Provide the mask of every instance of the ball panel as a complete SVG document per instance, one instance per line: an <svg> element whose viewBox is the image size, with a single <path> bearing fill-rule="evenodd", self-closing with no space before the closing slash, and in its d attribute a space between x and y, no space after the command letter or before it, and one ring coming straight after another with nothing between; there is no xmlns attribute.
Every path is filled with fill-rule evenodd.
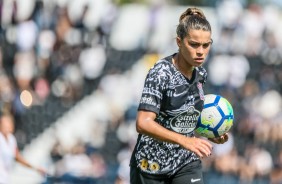
<svg viewBox="0 0 282 184"><path fill-rule="evenodd" d="M223 126L220 126L217 130L217 131L219 135L220 136L229 131L231 128L233 124L231 120L227 119L225 119L222 125Z"/></svg>
<svg viewBox="0 0 282 184"><path fill-rule="evenodd" d="M233 114L233 109L231 105L226 99L222 97L220 100L220 102L218 104L219 108L220 107L226 116L227 115Z"/></svg>
<svg viewBox="0 0 282 184"><path fill-rule="evenodd" d="M201 121L201 123L205 125L209 125L210 127L214 127L217 125L214 123L220 121L221 117L222 118L220 113L219 112L216 108L217 107L213 106L211 107L205 108L202 112L200 117Z"/></svg>
<svg viewBox="0 0 282 184"><path fill-rule="evenodd" d="M213 129L209 128L211 127L205 126L207 127L203 126L199 126L195 131L200 135L208 138L216 137L215 136L213 132Z"/></svg>
<svg viewBox="0 0 282 184"><path fill-rule="evenodd" d="M205 105L208 104L214 103L217 95L210 94L206 94L208 95L205 95Z"/></svg>

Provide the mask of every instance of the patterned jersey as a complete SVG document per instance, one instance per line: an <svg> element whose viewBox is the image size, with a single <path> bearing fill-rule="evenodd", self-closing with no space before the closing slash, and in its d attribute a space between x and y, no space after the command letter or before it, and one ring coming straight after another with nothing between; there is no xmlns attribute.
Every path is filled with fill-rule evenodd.
<svg viewBox="0 0 282 184"><path fill-rule="evenodd" d="M144 110L154 112L157 114L155 121L169 130L177 132L186 136L194 136L194 130L196 126L199 115L203 108L204 100L203 84L206 82L207 74L206 70L204 68L200 67L195 68L191 80L188 79L176 69L172 62L172 55L158 61L149 71L146 78L138 110ZM131 158L131 165L137 166L143 172L151 175L160 176L169 176L177 172L183 166L191 162L199 159L196 154L187 150L176 144L160 141L146 135L139 134L137 142Z"/></svg>

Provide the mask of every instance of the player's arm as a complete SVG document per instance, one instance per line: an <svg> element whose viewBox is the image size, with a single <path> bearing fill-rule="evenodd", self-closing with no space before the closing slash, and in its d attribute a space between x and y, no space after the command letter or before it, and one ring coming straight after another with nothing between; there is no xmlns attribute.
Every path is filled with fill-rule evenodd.
<svg viewBox="0 0 282 184"><path fill-rule="evenodd" d="M25 160L23 156L21 155L19 150L17 148L16 151L15 159L18 163L22 164L22 165L35 170L41 174L44 174L42 175L46 174L46 171L44 169L38 168L33 166Z"/></svg>
<svg viewBox="0 0 282 184"><path fill-rule="evenodd" d="M178 144L186 149L191 151L195 153L200 157L203 158L204 156L208 156L211 154L212 146L207 140L202 139L194 137L187 137L183 135L167 129L155 122L156 115L154 112L144 111L138 111L137 117L136 128L136 129L138 133L148 135L152 137L161 141L169 142L171 143Z"/></svg>

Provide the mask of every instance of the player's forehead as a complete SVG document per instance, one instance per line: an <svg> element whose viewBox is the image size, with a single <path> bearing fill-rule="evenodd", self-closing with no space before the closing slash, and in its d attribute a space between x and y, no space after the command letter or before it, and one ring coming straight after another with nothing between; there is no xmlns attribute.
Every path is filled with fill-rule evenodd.
<svg viewBox="0 0 282 184"><path fill-rule="evenodd" d="M187 37L186 37L188 41L204 44L205 43L209 43L211 40L211 33L210 31L198 30L193 29L189 30Z"/></svg>

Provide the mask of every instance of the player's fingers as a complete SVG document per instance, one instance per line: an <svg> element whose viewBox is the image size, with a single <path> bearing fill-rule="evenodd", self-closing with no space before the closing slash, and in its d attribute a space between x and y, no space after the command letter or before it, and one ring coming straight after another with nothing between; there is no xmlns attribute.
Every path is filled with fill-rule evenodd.
<svg viewBox="0 0 282 184"><path fill-rule="evenodd" d="M194 152L198 157L203 158L204 158L204 156L202 152L201 153L200 149L196 149Z"/></svg>
<svg viewBox="0 0 282 184"><path fill-rule="evenodd" d="M217 144L221 144L220 137L218 137L209 139L211 141Z"/></svg>
<svg viewBox="0 0 282 184"><path fill-rule="evenodd" d="M215 140L217 144L222 144L223 142L223 137L221 135L219 138L218 136Z"/></svg>
<svg viewBox="0 0 282 184"><path fill-rule="evenodd" d="M194 138L193 141L195 143L191 144L194 145L192 149L190 150L192 151L200 157L202 158L206 156L209 156L211 153L210 148L205 144L205 140L197 138Z"/></svg>
<svg viewBox="0 0 282 184"><path fill-rule="evenodd" d="M203 155L207 157L211 155L211 151L206 148L202 147L201 146L200 150Z"/></svg>
<svg viewBox="0 0 282 184"><path fill-rule="evenodd" d="M218 140L220 144L222 144L226 142L227 140L226 141L226 137L227 136L224 135L220 136Z"/></svg>
<svg viewBox="0 0 282 184"><path fill-rule="evenodd" d="M200 150L198 146L196 146L199 144L196 144L196 145L191 147L189 150L195 153L198 157L203 158L203 155Z"/></svg>
<svg viewBox="0 0 282 184"><path fill-rule="evenodd" d="M203 140L203 145L204 143L206 147L207 146L209 149L210 150L214 149L213 148L213 146L209 141Z"/></svg>
<svg viewBox="0 0 282 184"><path fill-rule="evenodd" d="M207 142L203 140L202 140L200 145L199 143L199 148L202 153L206 156L210 156L211 154L211 148L204 142Z"/></svg>
<svg viewBox="0 0 282 184"><path fill-rule="evenodd" d="M221 136L220 137L219 143L220 142L222 144L228 141L228 134L226 133Z"/></svg>
<svg viewBox="0 0 282 184"><path fill-rule="evenodd" d="M228 133L226 133L225 135L224 133L224 138L225 142L227 142L229 138Z"/></svg>

